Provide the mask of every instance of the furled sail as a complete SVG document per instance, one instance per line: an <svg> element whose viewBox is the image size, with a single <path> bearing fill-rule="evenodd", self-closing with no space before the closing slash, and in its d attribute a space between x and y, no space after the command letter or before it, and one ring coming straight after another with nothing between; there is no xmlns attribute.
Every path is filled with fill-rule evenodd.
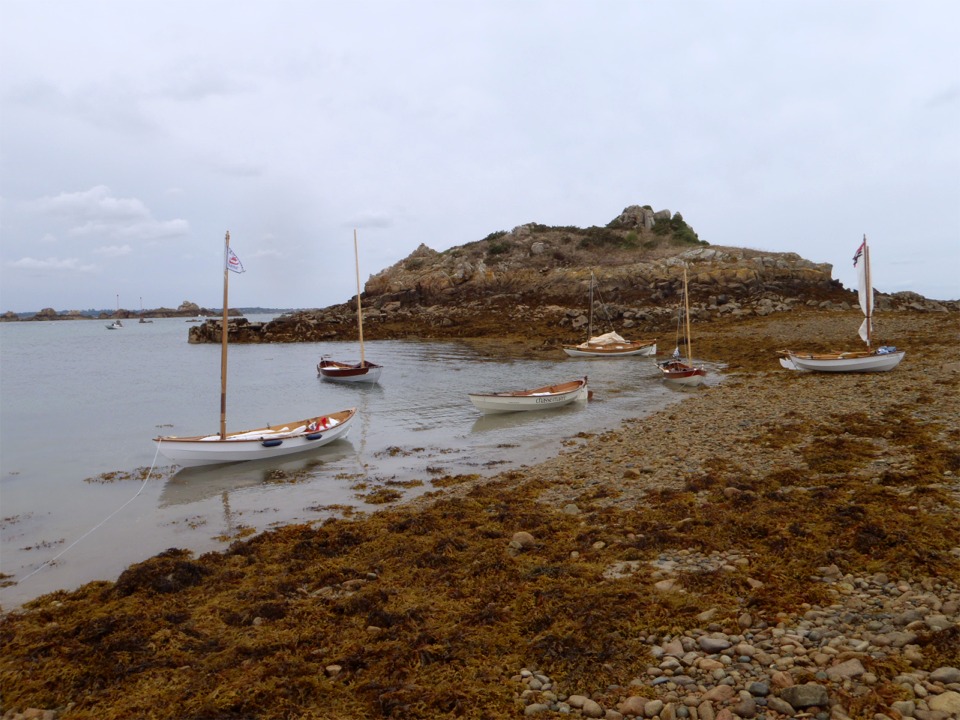
<svg viewBox="0 0 960 720"><path fill-rule="evenodd" d="M859 329L859 336L869 347L872 330L872 310L874 303L872 284L869 277L869 253L866 242L866 236L855 254L853 259L858 275L858 294L859 304L865 318Z"/></svg>
<svg viewBox="0 0 960 720"><path fill-rule="evenodd" d="M609 332L602 335L589 338L586 344L595 345L606 345L623 344L628 342L616 332Z"/></svg>

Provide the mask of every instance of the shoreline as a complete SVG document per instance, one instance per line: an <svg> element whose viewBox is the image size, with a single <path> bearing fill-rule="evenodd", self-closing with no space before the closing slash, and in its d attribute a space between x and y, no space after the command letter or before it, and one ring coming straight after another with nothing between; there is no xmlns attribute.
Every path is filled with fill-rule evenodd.
<svg viewBox="0 0 960 720"><path fill-rule="evenodd" d="M577 432L617 427L636 408L676 402L681 398L661 385L652 361L585 364L554 357L492 362L464 343L378 343L377 357L390 357L388 378L380 388L340 388L316 379L311 347L249 348L248 376L256 382L259 362L274 356L286 374L273 376L284 397L269 400L271 407L283 408L292 402L307 413L359 404L364 414L348 440L293 459L179 471L143 441L149 428L132 429L179 409L181 392L157 405L124 415L111 444L137 455L124 461L111 448L87 452L82 435L64 438L57 467L48 468L16 445L13 423L5 437L3 503L3 574L0 578L0 612L12 610L44 593L75 589L92 580L113 580L130 565L174 546L199 553L226 549L232 541L284 524L312 522L350 512L372 512L427 490L446 475L495 474L506 469L535 464L559 452L561 439ZM484 417L469 404L464 389L495 388L512 376L531 386L547 377L557 381L588 370L598 403L546 413ZM178 354L200 358L184 380L191 389L204 381L203 354L180 342L176 321L166 321ZM140 497L60 558L59 554L137 494L149 465L155 469ZM255 421L280 413L256 411L260 394L244 390L232 406L241 412L252 407ZM211 402L197 405L197 422L186 422L177 427L191 431L209 426ZM403 381L427 362L432 375L408 393ZM4 412L4 422L15 416L24 398L11 391ZM113 379L120 385L135 379L135 371ZM92 397L90 415L97 415L101 398ZM36 573L39 565L54 558L57 564ZM23 422L15 429L23 436L32 430ZM148 386L131 390L149 396ZM96 327L85 334L98 341ZM29 376L42 382L44 372Z"/></svg>
<svg viewBox="0 0 960 720"><path fill-rule="evenodd" d="M819 342L850 346L850 314L814 313L694 327L695 355L729 360L724 382L648 417L579 441L546 462L488 478L449 478L446 487L362 518L280 528L196 559L172 550L128 568L114 583L93 583L73 592L55 592L0 620L6 655L0 664L5 711L53 708L59 717L241 717L503 717L562 712L588 717L788 717L787 708L839 719L885 713L931 718L960 696L960 458L956 411L960 363L954 356L960 324L955 313L883 317L884 335L908 350L903 364L889 374L832 376L792 373L776 367L775 349Z"/></svg>

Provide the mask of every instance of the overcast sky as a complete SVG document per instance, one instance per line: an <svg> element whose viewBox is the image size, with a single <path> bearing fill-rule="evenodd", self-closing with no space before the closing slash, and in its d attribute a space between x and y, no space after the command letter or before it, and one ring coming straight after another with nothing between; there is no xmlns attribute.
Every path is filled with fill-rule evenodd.
<svg viewBox="0 0 960 720"><path fill-rule="evenodd" d="M529 222L578 226L605 225L630 204L678 211L708 243L798 253L809 260L834 264L834 277L851 289L856 283L851 259L864 233L872 245L874 286L885 292L911 290L939 300L960 298L960 3L955 0L693 1L612 0L354 1L248 0L0 0L0 310L113 308L175 306L187 299L212 308L222 305L222 240L226 231L247 272L231 278L231 306L319 307L346 301L355 293L352 230L358 228L362 280L410 254L421 243L439 251Z"/></svg>

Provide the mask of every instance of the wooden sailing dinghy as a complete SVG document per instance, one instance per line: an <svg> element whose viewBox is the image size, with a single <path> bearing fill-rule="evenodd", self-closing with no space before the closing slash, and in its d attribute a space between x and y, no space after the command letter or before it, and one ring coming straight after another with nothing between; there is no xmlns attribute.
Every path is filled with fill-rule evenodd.
<svg viewBox="0 0 960 720"><path fill-rule="evenodd" d="M588 378L584 377L577 380L526 390L520 390L491 393L470 393L468 396L475 407L485 413L495 413L540 410L562 407L578 401L585 401L589 399Z"/></svg>
<svg viewBox="0 0 960 720"><path fill-rule="evenodd" d="M357 409L349 409L333 413L255 429L231 433L186 437L171 436L155 438L161 453L183 466L236 462L286 456L308 451L321 447L346 436L351 428Z"/></svg>
<svg viewBox="0 0 960 720"><path fill-rule="evenodd" d="M564 352L569 356L576 357L616 357L639 356L652 356L656 354L656 340L650 341L628 341L613 331L597 336L593 336L593 321L595 276L591 273L589 293L588 335L586 341L577 345L568 345L563 347ZM599 302L606 312L602 297Z"/></svg>
<svg viewBox="0 0 960 720"><path fill-rule="evenodd" d="M345 437L351 429L356 413L355 408L288 422L269 425L251 430L226 433L226 406L228 303L228 272L243 272L242 264L229 246L230 235L227 231L225 242L223 309L221 332L221 368L220 433L200 436L162 436L154 439L160 452L180 465L189 466L254 460L291 455L312 450Z"/></svg>
<svg viewBox="0 0 960 720"><path fill-rule="evenodd" d="M705 381L707 371L701 366L695 366L692 362L687 275L686 267L684 267L683 290L683 299L678 318L677 345L673 355L670 359L658 362L657 366L660 370L664 380L677 385L692 386L702 385ZM686 357L681 359L679 337L681 319L685 325L685 345Z"/></svg>
<svg viewBox="0 0 960 720"><path fill-rule="evenodd" d="M779 351L780 363L786 369L802 371L842 373L847 372L883 372L892 370L897 367L905 355L905 351L899 350L895 347L887 346L871 349L872 335L872 322L874 307L874 296L870 271L870 255L865 234L863 240L853 259L854 265L858 270L858 294L859 302L864 318L859 330L859 335L866 345L867 350L843 351L824 353L798 352L790 350Z"/></svg>
<svg viewBox="0 0 960 720"><path fill-rule="evenodd" d="M348 363L331 360L327 355L322 356L317 366L318 373L323 379L336 382L365 383L374 383L378 382L383 366L365 360L363 333L363 319L361 303L361 293L357 244L357 233L354 229L354 240L357 292L357 309L358 331L360 350L360 363Z"/></svg>

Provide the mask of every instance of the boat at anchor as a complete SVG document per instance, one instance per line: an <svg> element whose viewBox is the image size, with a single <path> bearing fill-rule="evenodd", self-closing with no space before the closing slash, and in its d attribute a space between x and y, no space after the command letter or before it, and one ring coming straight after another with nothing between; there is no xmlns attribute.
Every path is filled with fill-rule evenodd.
<svg viewBox="0 0 960 720"><path fill-rule="evenodd" d="M656 354L657 347L656 340L650 341L630 341L625 339L613 330L597 336L593 336L594 293L596 285L595 275L591 273L589 293L588 334L585 341L577 345L564 345L563 350L570 357L611 357L652 356ZM606 312L606 307L596 288L601 308Z"/></svg>
<svg viewBox="0 0 960 720"><path fill-rule="evenodd" d="M243 273L244 269L236 255L229 247L230 235L227 231L225 239L224 281L223 288L223 311L221 329L221 373L220 428L218 433L194 436L162 436L154 439L160 453L179 464L186 466L236 462L286 456L309 451L346 437L351 428L357 412L354 408L238 432L226 433L226 397L228 330L228 280L230 272Z"/></svg>
<svg viewBox="0 0 960 720"><path fill-rule="evenodd" d="M366 360L364 351L363 328L363 319L361 301L361 293L356 229L354 231L354 242L357 289L357 312L358 332L360 348L360 361L356 363L348 363L331 360L328 355L323 355L317 366L318 373L324 380L349 383L377 383L382 371L382 366Z"/></svg>
<svg viewBox="0 0 960 720"><path fill-rule="evenodd" d="M588 378L584 377L577 380L525 390L519 390L489 393L469 393L469 398L475 407L485 413L495 413L540 410L558 408L580 401L589 400Z"/></svg>
<svg viewBox="0 0 960 720"><path fill-rule="evenodd" d="M657 365L665 381L675 385L692 386L698 386L704 384L707 373L704 366L693 365L690 335L689 304L686 266L684 267L683 286L683 299L678 316L677 345L671 358L658 362ZM681 357L680 349L680 329L682 324L685 324L684 340L686 358Z"/></svg>

